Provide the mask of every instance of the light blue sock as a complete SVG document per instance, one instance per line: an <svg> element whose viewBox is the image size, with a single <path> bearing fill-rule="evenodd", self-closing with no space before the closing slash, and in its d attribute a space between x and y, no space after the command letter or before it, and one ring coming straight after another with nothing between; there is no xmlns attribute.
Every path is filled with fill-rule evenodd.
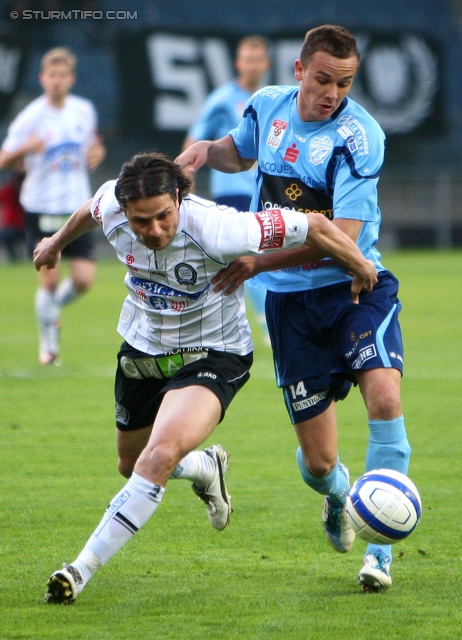
<svg viewBox="0 0 462 640"><path fill-rule="evenodd" d="M333 470L326 476L322 478L316 478L308 471L304 463L302 449L299 447L296 455L299 468L304 482L314 490L322 495L328 495L331 501L342 505L345 503L346 497L349 491L349 482L343 467L337 458L337 463Z"/></svg>
<svg viewBox="0 0 462 640"><path fill-rule="evenodd" d="M382 468L392 469L407 475L411 450L407 437L404 421L404 416L391 420L369 420L368 423L370 431L369 443L366 458L366 471ZM375 554L379 549L392 560L392 545L383 545L369 544L366 550L366 554Z"/></svg>

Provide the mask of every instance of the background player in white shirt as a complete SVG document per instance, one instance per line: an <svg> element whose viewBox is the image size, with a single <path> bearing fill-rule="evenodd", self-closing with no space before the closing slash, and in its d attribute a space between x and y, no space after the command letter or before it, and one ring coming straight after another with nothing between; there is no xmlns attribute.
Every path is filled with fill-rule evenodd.
<svg viewBox="0 0 462 640"><path fill-rule="evenodd" d="M75 80L76 59L72 52L62 46L47 52L42 58L39 78L44 94L33 101L21 111L11 124L0 152L0 168L9 168L23 162L26 175L21 191L20 201L25 211L26 223L26 238L29 252L32 253L38 241L58 230L83 200L90 197L91 190L88 172L94 170L105 157L105 149L97 134L97 116L91 101L69 94ZM39 330L39 357L41 364L58 364L59 338L59 323L61 307L72 301L92 285L95 270L92 238L88 235L68 247L66 254L71 259L70 278L60 281L59 269L40 272L35 306Z"/></svg>
<svg viewBox="0 0 462 640"><path fill-rule="evenodd" d="M118 330L125 339L119 352L115 386L119 471L130 480L111 502L102 520L75 561L51 575L45 601L49 603L72 603L90 579L152 516L162 499L167 481L172 477L193 481L193 491L206 503L210 524L219 531L226 527L231 509L225 482L229 454L218 444L203 451L193 451L212 433L235 394L249 378L253 347L245 312L242 286L230 297L212 288L211 281L223 266L240 254L257 254L261 249L295 248L307 243L334 257L356 274L352 284L353 299L357 301L361 288L371 290L376 280L376 271L371 261L365 260L355 243L321 216L275 209L254 214L220 206L189 194L191 182L178 165L160 154L148 153L136 156L123 166L117 182L111 181L102 186L93 199L81 205L60 231L40 243L33 254L36 268L55 268L63 248L70 242L100 223L106 236L127 268L125 283L129 292L122 309Z"/></svg>

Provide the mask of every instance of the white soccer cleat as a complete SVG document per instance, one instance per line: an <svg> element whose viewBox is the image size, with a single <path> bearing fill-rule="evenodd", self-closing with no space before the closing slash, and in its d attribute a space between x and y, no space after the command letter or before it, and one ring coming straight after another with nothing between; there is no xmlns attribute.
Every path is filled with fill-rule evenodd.
<svg viewBox="0 0 462 640"><path fill-rule="evenodd" d="M369 554L365 557L364 564L358 575L358 583L362 586L364 591L381 592L391 587L392 581L390 574L390 565L388 559L381 551L378 551L374 554Z"/></svg>
<svg viewBox="0 0 462 640"><path fill-rule="evenodd" d="M228 460L229 454L224 448L219 445L214 445L205 449L205 453L214 459L216 466L215 478L207 487L201 488L192 483L192 489L201 500L205 502L210 523L216 530L223 530L228 524L231 511L231 497L227 492L225 480L225 475L229 468Z"/></svg>
<svg viewBox="0 0 462 640"><path fill-rule="evenodd" d="M56 571L52 574L47 582L47 591L45 597L45 604L72 604L76 599L78 595L83 589L83 580L79 573L72 565L68 565L64 563L61 570Z"/></svg>
<svg viewBox="0 0 462 640"><path fill-rule="evenodd" d="M346 512L346 505L337 505L333 504L328 496L325 496L322 517L323 528L330 544L338 553L346 553L350 551L353 545L355 538L355 534L347 519ZM349 481L349 473L347 468L343 465L341 465L342 469Z"/></svg>

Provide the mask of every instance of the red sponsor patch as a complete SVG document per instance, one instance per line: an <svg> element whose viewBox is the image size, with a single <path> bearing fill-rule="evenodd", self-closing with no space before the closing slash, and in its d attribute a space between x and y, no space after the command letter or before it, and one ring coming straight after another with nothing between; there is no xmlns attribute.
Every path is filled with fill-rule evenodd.
<svg viewBox="0 0 462 640"><path fill-rule="evenodd" d="M283 245L286 230L284 218L280 209L268 209L256 213L255 215L261 229L261 242L258 250L281 248Z"/></svg>
<svg viewBox="0 0 462 640"><path fill-rule="evenodd" d="M295 163L299 155L300 151L296 148L296 144L294 143L289 147L287 148L284 156L284 160L288 162Z"/></svg>
<svg viewBox="0 0 462 640"><path fill-rule="evenodd" d="M93 214L93 216L101 225L102 223L100 211L99 205L101 200L103 196L101 196L98 200L94 209Z"/></svg>

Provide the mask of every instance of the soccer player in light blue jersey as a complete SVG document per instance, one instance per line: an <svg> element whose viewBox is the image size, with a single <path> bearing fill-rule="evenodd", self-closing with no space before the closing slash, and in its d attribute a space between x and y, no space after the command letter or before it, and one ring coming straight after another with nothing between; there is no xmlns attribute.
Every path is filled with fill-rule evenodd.
<svg viewBox="0 0 462 640"><path fill-rule="evenodd" d="M243 171L257 159L258 167L252 210L279 207L322 214L357 243L364 255L375 263L380 280L371 292L362 292L359 305L352 305L348 293L350 275L339 264L309 247L255 258L240 258L214 280L230 293L246 278L257 275L267 288L266 312L274 353L277 383L283 390L285 403L299 442L297 460L304 483L325 497L322 521L327 538L336 551L349 552L355 539L345 514L345 502L349 487L349 473L338 457L335 401L346 397L352 384L358 385L366 405L369 430L366 469L390 468L407 474L410 452L401 406L400 385L403 369L403 349L399 322L398 280L384 268L375 245L379 235L380 213L377 203L377 185L384 158L385 136L378 123L348 95L360 63L360 54L354 37L341 26L324 25L308 31L294 69L299 86L274 86L261 89L249 99L240 125L220 140L198 142L176 160L193 172L205 163L224 172ZM391 546L369 544L358 579L364 590L381 591L390 587Z"/></svg>
<svg viewBox="0 0 462 640"><path fill-rule="evenodd" d="M229 130L238 126L242 118L245 105L254 92L261 87L265 76L271 65L267 40L259 35L252 35L239 40L234 64L237 74L236 79L219 87L209 95L201 111L199 118L189 130L182 149L188 149L195 141L222 138ZM249 210L254 191L256 167L252 166L249 170L231 175L212 169L210 173L210 191L213 201L218 204L236 208L239 212ZM265 343L269 346L269 338L265 315L265 305L266 289L260 283L252 282L246 286L246 293L264 335Z"/></svg>

